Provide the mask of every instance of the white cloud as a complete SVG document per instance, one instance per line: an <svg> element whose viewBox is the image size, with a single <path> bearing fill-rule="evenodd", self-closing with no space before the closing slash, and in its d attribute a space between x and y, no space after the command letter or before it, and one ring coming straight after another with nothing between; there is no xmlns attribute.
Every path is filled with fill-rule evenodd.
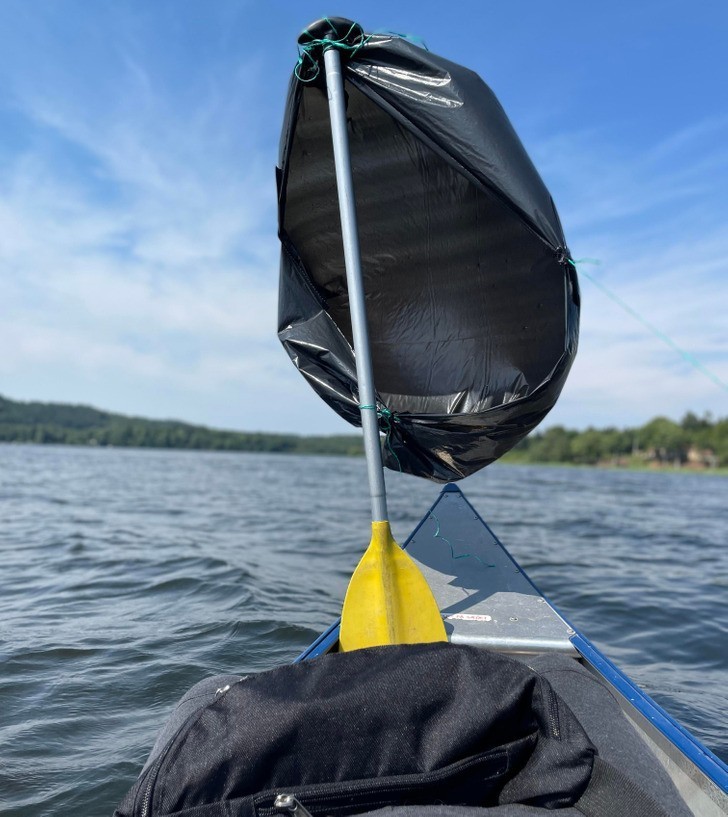
<svg viewBox="0 0 728 817"><path fill-rule="evenodd" d="M622 425L641 423L660 413L676 419L687 411L712 411L715 416L728 416L728 393L665 342L666 337L728 384L728 277L725 273L728 256L728 234L718 232L695 244L679 240L665 243L659 253L641 252L637 247L623 261L615 250L612 264L581 267L582 314L579 353L560 403L548 420L579 427L588 423ZM657 335L597 287L585 272L656 329Z"/></svg>
<svg viewBox="0 0 728 817"><path fill-rule="evenodd" d="M673 219L682 220L684 229L705 228L705 218L725 223L727 214L725 197L715 178L728 167L728 151L723 146L728 135L728 117L715 117L683 128L641 151L608 143L596 129L560 133L545 139L535 146L534 159L556 199L570 241L573 245L600 235L604 241L610 236L637 238L656 234L664 240ZM714 138L706 143L707 134Z"/></svg>
<svg viewBox="0 0 728 817"><path fill-rule="evenodd" d="M601 265L580 265L583 302L579 354L560 402L546 422L572 425L641 423L658 413L676 417L689 410L728 416L728 393L695 368L664 341L666 337L728 383L728 205L718 183L728 165L728 152L721 147L728 135L728 117L714 117L681 129L639 155L616 151L593 131L562 134L541 144L536 160L556 198L574 255L597 256ZM603 292L587 276L594 279L658 331L653 332Z"/></svg>
<svg viewBox="0 0 728 817"><path fill-rule="evenodd" d="M256 108L240 84L233 94L220 84L237 78L205 77L207 93L191 109L172 109L143 68L127 55L125 73L117 77L118 95L105 106L86 107L72 94L62 94L22 79L14 104L27 118L28 128L41 134L36 143L5 160L0 183L0 327L2 390L12 396L56 397L45 389L61 371L67 384L78 383L77 400L154 415L167 412L163 393L177 394L175 416L189 416L179 394L189 393L192 405L200 391L223 394L242 382L251 392L264 393L290 364L276 340L277 257L272 157L256 151L256 123L241 119L242 112ZM136 399L124 400L111 384L131 383ZM258 422L241 408L239 416L259 427L268 427L264 407ZM38 394L23 394L35 376ZM257 68L251 63L244 70L254 77ZM226 425L237 425L231 410Z"/></svg>

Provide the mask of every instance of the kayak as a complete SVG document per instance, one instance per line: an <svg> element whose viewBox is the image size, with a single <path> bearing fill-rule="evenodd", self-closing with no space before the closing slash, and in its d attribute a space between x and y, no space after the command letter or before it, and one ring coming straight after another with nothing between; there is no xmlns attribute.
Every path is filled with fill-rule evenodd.
<svg viewBox="0 0 728 817"><path fill-rule="evenodd" d="M588 670L610 690L628 721L644 742L644 750L651 753L666 770L686 804L698 817L717 817L728 814L728 766L671 717L603 654L576 626L561 615L540 591L483 520L456 485L450 483L443 488L439 496L403 545L425 575L440 608L450 642L523 657L556 654L568 657ZM337 621L318 637L295 661L300 662L338 650L339 625Z"/></svg>

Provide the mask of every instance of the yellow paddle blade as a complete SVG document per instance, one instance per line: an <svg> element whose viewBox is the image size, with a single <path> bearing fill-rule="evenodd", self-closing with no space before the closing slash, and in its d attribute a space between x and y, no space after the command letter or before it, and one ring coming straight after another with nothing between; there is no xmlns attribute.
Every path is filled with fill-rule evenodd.
<svg viewBox="0 0 728 817"><path fill-rule="evenodd" d="M372 538L369 546L352 576L344 601L340 631L340 650L347 651L381 645L409 643L421 643L447 640L443 621L435 599L420 569L401 547L393 539L389 523L375 520L372 524Z"/></svg>

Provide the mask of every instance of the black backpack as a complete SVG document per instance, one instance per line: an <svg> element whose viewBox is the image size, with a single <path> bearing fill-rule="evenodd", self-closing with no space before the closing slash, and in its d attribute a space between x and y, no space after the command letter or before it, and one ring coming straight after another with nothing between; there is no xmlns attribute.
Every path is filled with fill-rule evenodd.
<svg viewBox="0 0 728 817"><path fill-rule="evenodd" d="M501 808L509 803L545 809L573 809L590 817L667 817L667 812L619 770L602 760L577 719L544 678L521 662L485 650L442 643L383 647L329 655L236 680L202 700L155 752L114 817L154 817L173 814L188 817L265 817L289 814L339 817L370 812L384 807L437 806L436 814L463 813L462 806L483 809L499 806L497 814L522 813Z"/></svg>

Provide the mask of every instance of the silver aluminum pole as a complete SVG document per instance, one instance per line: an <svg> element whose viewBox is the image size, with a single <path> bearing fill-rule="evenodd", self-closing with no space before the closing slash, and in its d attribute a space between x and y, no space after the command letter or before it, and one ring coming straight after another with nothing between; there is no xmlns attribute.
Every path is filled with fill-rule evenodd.
<svg viewBox="0 0 728 817"><path fill-rule="evenodd" d="M341 224L353 336L360 405L365 406L375 406L376 402L367 324L364 293L347 128L344 90L340 56L336 47L330 47L324 54ZM384 477L377 415L376 410L363 408L361 415L371 500L373 521L388 521Z"/></svg>

